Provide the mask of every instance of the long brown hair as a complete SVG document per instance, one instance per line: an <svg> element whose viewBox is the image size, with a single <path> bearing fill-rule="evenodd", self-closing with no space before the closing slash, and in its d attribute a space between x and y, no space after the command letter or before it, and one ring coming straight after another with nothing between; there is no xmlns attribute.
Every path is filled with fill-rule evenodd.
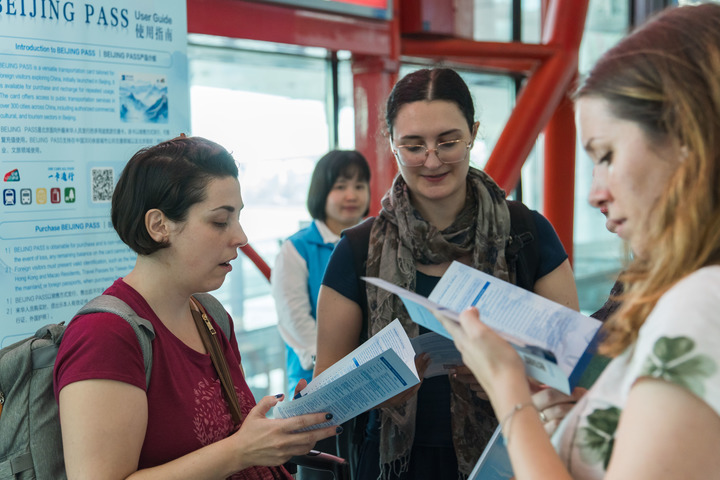
<svg viewBox="0 0 720 480"><path fill-rule="evenodd" d="M683 158L644 226L647 237L643 243L649 246L633 260L621 276L625 289L620 309L605 325L606 337L600 352L610 355L618 355L636 339L640 328L662 295L678 281L703 266L720 263L720 4L706 4L667 9L616 45L600 59L576 91L575 98L592 97L608 100L612 114L621 119L632 121L641 126L649 141L657 145L675 141L681 147Z"/></svg>

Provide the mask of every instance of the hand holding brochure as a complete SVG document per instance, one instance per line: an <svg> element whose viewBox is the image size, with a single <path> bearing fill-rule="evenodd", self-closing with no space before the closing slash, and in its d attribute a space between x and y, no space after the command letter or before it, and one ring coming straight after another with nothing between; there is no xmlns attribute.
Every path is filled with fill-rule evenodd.
<svg viewBox="0 0 720 480"><path fill-rule="evenodd" d="M387 290L400 296L407 309L410 316L415 322L448 338L453 338L435 317L434 313L440 314L454 321L459 322L459 312L447 308L415 293L394 285L384 280L377 278L364 277L365 281ZM511 344L518 352L525 363L527 374L541 382L559 390L570 392L567 377L557 364L554 355L549 351L533 345L527 345L520 340L497 329L498 334Z"/></svg>
<svg viewBox="0 0 720 480"><path fill-rule="evenodd" d="M396 319L359 347L319 375L300 392L299 397L291 401L278 404L275 408L275 417L286 418L309 413L329 412L333 414L332 420L312 427L317 428L340 424L372 408L420 382L414 361L415 353L408 337L399 321Z"/></svg>
<svg viewBox="0 0 720 480"><path fill-rule="evenodd" d="M547 385L569 394L571 389L569 378L578 365L600 326L600 322L504 281L460 263L453 262L428 299L380 279L363 277L366 281L400 296L413 320L429 329L449 338L449 334L432 313L436 312L458 322L460 310L472 306L478 307L482 320L515 347L525 363L527 374Z"/></svg>
<svg viewBox="0 0 720 480"><path fill-rule="evenodd" d="M399 295L413 320L441 334L450 337L448 333L431 312L435 311L456 320L458 312L470 306L477 307L483 321L516 346L531 344L554 353L558 363L555 367L564 374L557 385L541 379L545 383L567 393L580 376L590 356L587 351L601 323L579 313L460 263L454 262L432 292L428 299L377 279L366 280ZM512 469L499 426L470 475L469 480L507 480L513 477ZM520 353L529 368L528 360L533 357ZM554 368L552 362L546 362L547 368ZM544 354L539 360L547 360Z"/></svg>
<svg viewBox="0 0 720 480"><path fill-rule="evenodd" d="M443 375L447 375L458 366L463 364L462 358L460 353L455 346L452 340L434 332L428 332L412 339L411 342L416 354L426 353L430 359L430 363L424 373L424 378L429 378Z"/></svg>

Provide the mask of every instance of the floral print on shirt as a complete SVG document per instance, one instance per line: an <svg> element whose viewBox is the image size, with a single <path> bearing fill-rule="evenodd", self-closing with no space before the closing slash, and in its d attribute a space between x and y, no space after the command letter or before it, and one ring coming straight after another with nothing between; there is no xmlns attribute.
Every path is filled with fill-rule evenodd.
<svg viewBox="0 0 720 480"><path fill-rule="evenodd" d="M605 470L609 462L614 444L614 439L621 411L618 407L610 407L606 409L597 409L587 417L587 426L581 428L579 432L578 442L581 454L585 462L592 464L602 463Z"/></svg>
<svg viewBox="0 0 720 480"><path fill-rule="evenodd" d="M720 318L717 313L720 309L720 264L700 268L678 282L665 292L639 330L637 340L622 353L610 361L598 379L559 425L552 437L553 444L572 477L577 480L603 480L612 454L620 418L639 379L653 378L678 386L690 393L720 415Z"/></svg>
<svg viewBox="0 0 720 480"><path fill-rule="evenodd" d="M660 378L684 387L696 394L699 398L704 398L705 390L704 382L712 376L717 370L716 362L708 355L692 353L696 346L695 341L688 337L682 336L673 338L661 337L655 343L651 355L646 359L642 369L642 374L651 377Z"/></svg>
<svg viewBox="0 0 720 480"><path fill-rule="evenodd" d="M694 352L695 343L691 338L684 336L671 338L663 336L656 341L650 354L642 365L641 376L659 378L686 388L702 399L705 392L704 381L710 378L717 370L716 362L710 356ZM613 406L605 409L596 409L587 418L587 426L582 427L579 432L578 445L584 461L591 464L601 463L606 471L611 456L616 432L621 412L619 408Z"/></svg>

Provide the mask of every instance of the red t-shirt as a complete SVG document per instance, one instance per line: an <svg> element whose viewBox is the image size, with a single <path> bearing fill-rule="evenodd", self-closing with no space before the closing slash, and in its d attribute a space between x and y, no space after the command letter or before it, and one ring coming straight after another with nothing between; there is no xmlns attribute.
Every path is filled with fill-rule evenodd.
<svg viewBox="0 0 720 480"><path fill-rule="evenodd" d="M61 389L70 383L91 379L108 379L131 384L146 391L148 403L148 425L139 460L139 469L161 465L226 437L235 431L227 403L223 398L221 385L209 354L202 354L188 347L167 329L140 294L119 278L105 293L122 299L141 317L150 321L155 329L155 337L152 343L153 360L150 384L147 389L142 352L139 342L131 326L121 317L107 313L96 313L81 316L71 322L65 332L55 364L54 385L56 400ZM234 332L229 341L212 318L216 330L232 376L244 417L253 408L255 401L240 368L241 359ZM234 475L232 479L292 479L282 468L252 467Z"/></svg>

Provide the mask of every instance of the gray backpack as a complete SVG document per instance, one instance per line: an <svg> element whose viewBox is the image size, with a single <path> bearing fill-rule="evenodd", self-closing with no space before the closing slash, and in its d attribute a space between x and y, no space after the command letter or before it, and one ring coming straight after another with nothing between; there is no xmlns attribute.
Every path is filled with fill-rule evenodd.
<svg viewBox="0 0 720 480"><path fill-rule="evenodd" d="M18 480L23 479L54 480L66 478L58 409L53 390L53 368L60 343L66 327L62 324L51 324L41 328L31 337L8 346L0 350L0 449L0 480ZM149 385L152 366L152 341L155 335L152 325L149 321L140 317L123 301L110 295L99 295L79 310L76 316L100 312L112 313L125 319L135 331L143 353L147 384ZM196 294L195 298L201 303L229 339L230 331L228 315L224 308L211 294Z"/></svg>

